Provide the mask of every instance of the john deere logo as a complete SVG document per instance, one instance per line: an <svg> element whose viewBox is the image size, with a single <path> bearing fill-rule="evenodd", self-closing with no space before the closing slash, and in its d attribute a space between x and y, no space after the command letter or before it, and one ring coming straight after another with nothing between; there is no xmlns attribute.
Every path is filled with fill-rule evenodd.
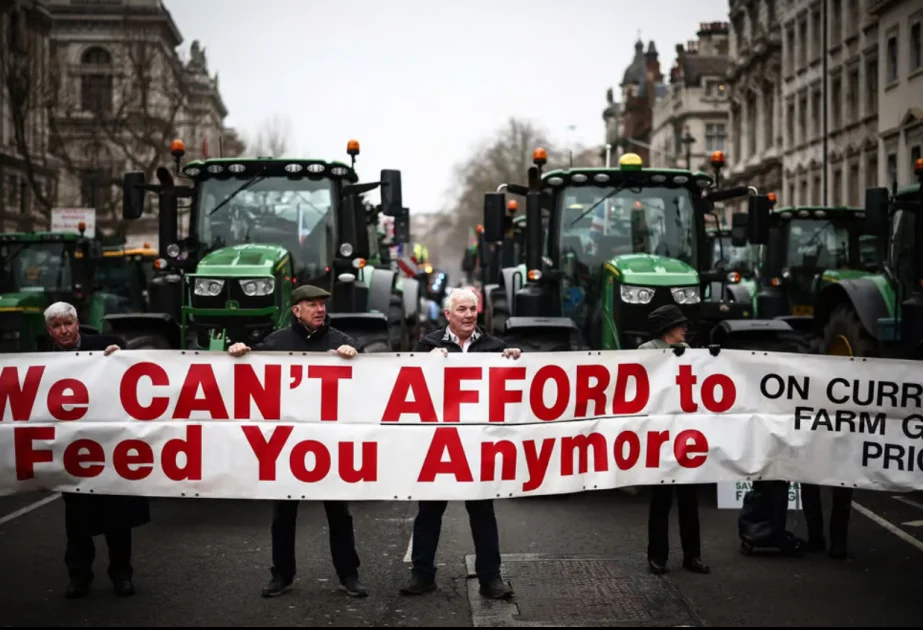
<svg viewBox="0 0 923 630"><path fill-rule="evenodd" d="M233 300L229 300L226 304L226 308L230 310L236 310L239 308L239 304L237 301Z"/></svg>
<svg viewBox="0 0 923 630"><path fill-rule="evenodd" d="M663 267L659 266L655 266L654 269L655 272L661 274L666 273L666 269Z"/></svg>

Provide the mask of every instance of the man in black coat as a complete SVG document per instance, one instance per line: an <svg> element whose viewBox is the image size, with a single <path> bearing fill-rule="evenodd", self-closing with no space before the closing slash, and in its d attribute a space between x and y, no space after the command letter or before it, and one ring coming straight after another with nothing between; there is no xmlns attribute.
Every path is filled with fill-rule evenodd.
<svg viewBox="0 0 923 630"><path fill-rule="evenodd" d="M331 352L345 358L356 357L358 344L347 335L330 326L330 320L326 312L326 301L330 294L318 287L303 284L291 293L292 315L291 326L275 331L251 348L243 343L235 343L229 349L230 355L239 357L250 351ZM295 540L298 500L280 500L274 502L272 528L272 562L270 583L262 590L263 597L274 597L291 591L296 573ZM355 545L353 523L346 501L325 501L324 506L328 521L329 541L333 563L341 584L349 595L356 597L367 597L367 588L359 581L358 570L360 563Z"/></svg>
<svg viewBox="0 0 923 630"><path fill-rule="evenodd" d="M445 300L444 314L448 322L446 326L427 335L415 345L413 352L430 352L447 356L451 352L503 353L504 357L518 359L521 353L519 348L509 348L505 342L484 332L477 327L477 295L469 289L454 289ZM490 599L508 599L514 592L501 578L501 560L498 529L492 499L465 501L475 547L476 557L475 568L480 584L479 594ZM435 558L447 501L420 501L413 528L412 575L410 584L400 590L403 595L418 595L435 590Z"/></svg>
<svg viewBox="0 0 923 630"><path fill-rule="evenodd" d="M112 582L115 593L120 596L134 595L132 556L132 529L150 521L149 503L146 497L62 492L65 507L65 526L67 538L65 561L70 579L66 594L66 598L79 598L88 594L93 578L92 566L95 556L94 536L105 535L109 554L108 574ZM101 351L107 356L123 347L122 339L101 335L81 335L76 308L65 302L57 302L48 307L44 313L47 331L52 341L52 351L69 352Z"/></svg>

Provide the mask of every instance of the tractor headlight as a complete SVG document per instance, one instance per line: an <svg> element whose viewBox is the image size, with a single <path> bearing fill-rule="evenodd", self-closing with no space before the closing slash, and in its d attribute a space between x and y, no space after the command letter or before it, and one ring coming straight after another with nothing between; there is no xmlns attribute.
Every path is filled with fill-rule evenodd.
<svg viewBox="0 0 923 630"><path fill-rule="evenodd" d="M194 286L194 295L211 297L218 296L224 286L224 280L218 279L196 278Z"/></svg>
<svg viewBox="0 0 923 630"><path fill-rule="evenodd" d="M623 302L634 304L646 304L650 303L654 296L655 290L651 288L627 285L621 285L621 297Z"/></svg>
<svg viewBox="0 0 923 630"><path fill-rule="evenodd" d="M677 304L695 304L701 302L700 294L698 286L691 286L687 287L680 287L672 288L671 291L674 299Z"/></svg>
<svg viewBox="0 0 923 630"><path fill-rule="evenodd" d="M241 287L245 295L252 297L255 296L264 296L272 294L274 290L274 278L260 278L262 279L240 280Z"/></svg>

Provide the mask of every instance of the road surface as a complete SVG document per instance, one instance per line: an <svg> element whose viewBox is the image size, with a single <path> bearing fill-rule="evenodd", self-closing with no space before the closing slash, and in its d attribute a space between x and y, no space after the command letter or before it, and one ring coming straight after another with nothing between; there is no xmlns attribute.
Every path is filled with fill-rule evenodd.
<svg viewBox="0 0 923 630"><path fill-rule="evenodd" d="M85 600L71 601L62 597L67 582L63 559L63 502L42 494L0 497L0 626L49 625L104 626L499 626L530 625L723 626L762 625L919 626L923 618L923 495L858 492L851 522L850 559L840 562L818 554L795 559L745 557L738 550L735 510L716 510L714 485L700 487L704 559L713 568L710 576L680 571L675 509L671 517L671 556L666 576L648 575L645 564L647 496L608 492L502 501L497 504L506 577L518 593L513 603L480 601L475 580L467 578L473 547L463 504L449 504L437 559L439 592L416 598L402 597L397 590L409 578L408 549L415 504L403 502L360 503L352 507L362 565L361 574L371 596L358 601L339 591L329 558L325 518L321 504L303 503L299 516L298 558L299 574L293 591L277 599L263 599L259 592L268 579L270 504L254 501L154 500L151 524L135 531L136 596L126 599L115 598L105 577L105 543L99 539L93 592ZM792 527L803 536L805 526L800 512L790 513Z"/></svg>

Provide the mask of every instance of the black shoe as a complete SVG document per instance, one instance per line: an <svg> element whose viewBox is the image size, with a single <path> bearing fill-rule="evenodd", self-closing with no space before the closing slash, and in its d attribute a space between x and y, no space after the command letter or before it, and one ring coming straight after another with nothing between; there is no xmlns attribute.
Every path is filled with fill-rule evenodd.
<svg viewBox="0 0 923 630"><path fill-rule="evenodd" d="M85 579L73 579L69 582L64 596L68 599L77 599L85 597L90 591L91 580Z"/></svg>
<svg viewBox="0 0 923 630"><path fill-rule="evenodd" d="M661 562L649 559L649 572L653 574L664 574L666 571L665 562Z"/></svg>
<svg viewBox="0 0 923 630"><path fill-rule="evenodd" d="M341 585L350 596L362 598L368 596L368 592L366 588L357 577L350 577L341 581Z"/></svg>
<svg viewBox="0 0 923 630"><path fill-rule="evenodd" d="M711 569L698 558L691 558L683 561L683 569L696 573L703 574L709 574Z"/></svg>
<svg viewBox="0 0 923 630"><path fill-rule="evenodd" d="M491 599L509 599L513 594L513 590L500 578L498 577L480 585L479 592L483 597Z"/></svg>
<svg viewBox="0 0 923 630"><path fill-rule="evenodd" d="M113 589L116 595L120 597L128 597L135 594L135 588L131 579L128 578L113 579Z"/></svg>
<svg viewBox="0 0 923 630"><path fill-rule="evenodd" d="M267 598L281 595L293 589L293 580L284 580L282 577L274 576L267 585L262 589L262 596Z"/></svg>
<svg viewBox="0 0 923 630"><path fill-rule="evenodd" d="M828 554L830 558L837 559L845 559L847 556L847 546L845 541L832 541L829 550Z"/></svg>
<svg viewBox="0 0 923 630"><path fill-rule="evenodd" d="M421 595L426 593L435 591L436 587L435 580L431 579L422 578L418 576L412 576L410 583L406 586L401 588L399 592L403 595Z"/></svg>

